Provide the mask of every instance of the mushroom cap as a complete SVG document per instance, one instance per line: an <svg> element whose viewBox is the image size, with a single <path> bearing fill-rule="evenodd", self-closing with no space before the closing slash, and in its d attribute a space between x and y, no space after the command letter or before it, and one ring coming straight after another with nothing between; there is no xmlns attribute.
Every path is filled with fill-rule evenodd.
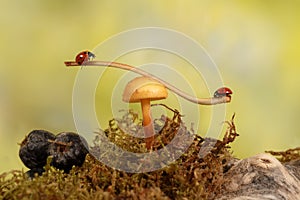
<svg viewBox="0 0 300 200"><path fill-rule="evenodd" d="M143 99L157 100L164 99L168 96L168 93L166 87L160 83L155 80L148 77L137 77L130 81L126 86L123 93L123 101L132 103L135 102L139 102Z"/></svg>

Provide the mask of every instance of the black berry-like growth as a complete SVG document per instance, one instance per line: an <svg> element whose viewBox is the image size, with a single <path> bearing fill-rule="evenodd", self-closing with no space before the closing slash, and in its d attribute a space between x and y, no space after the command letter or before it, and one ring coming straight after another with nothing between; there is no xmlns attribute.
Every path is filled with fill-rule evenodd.
<svg viewBox="0 0 300 200"><path fill-rule="evenodd" d="M51 145L50 140L54 140L55 139L55 135L47 131L43 130L32 130L25 138L20 145L19 156L25 166L31 169L36 169L40 168L42 169L45 165L47 161L47 158L50 154L49 149L50 143Z"/></svg>
<svg viewBox="0 0 300 200"><path fill-rule="evenodd" d="M38 176L43 175L41 174L45 171L44 168L33 168L35 169L31 169L26 172L26 173L30 178L34 178L36 173L38 175L40 175Z"/></svg>
<svg viewBox="0 0 300 200"><path fill-rule="evenodd" d="M52 160L51 165L59 169L62 169L67 173L71 170L73 165L77 166L81 166L84 162L86 155L88 152L88 145L85 139L77 134L76 133L68 132L64 132L57 135L55 140L53 142L50 147L50 152L52 156Z"/></svg>

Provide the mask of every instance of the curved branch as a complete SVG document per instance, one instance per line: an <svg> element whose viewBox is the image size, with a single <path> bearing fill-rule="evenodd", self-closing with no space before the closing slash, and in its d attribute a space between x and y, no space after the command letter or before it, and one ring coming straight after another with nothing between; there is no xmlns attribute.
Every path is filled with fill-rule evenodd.
<svg viewBox="0 0 300 200"><path fill-rule="evenodd" d="M204 105L212 105L224 103L228 103L231 101L231 97L229 96L206 98L199 98L191 96L176 87L161 79L154 75L144 71L142 69L134 67L130 65L116 62L102 61L87 61L82 65L91 66L97 66L112 67L130 71L134 72L143 76L145 76L153 79L162 84L167 88L178 95L187 100L194 103ZM67 66L82 66L75 62L71 61L66 61L65 64Z"/></svg>

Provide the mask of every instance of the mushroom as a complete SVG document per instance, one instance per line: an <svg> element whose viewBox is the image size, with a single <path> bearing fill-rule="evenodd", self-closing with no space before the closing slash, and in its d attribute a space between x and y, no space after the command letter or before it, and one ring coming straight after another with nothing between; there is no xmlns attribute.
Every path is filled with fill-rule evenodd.
<svg viewBox="0 0 300 200"><path fill-rule="evenodd" d="M167 98L168 94L166 87L155 80L151 78L143 76L135 78L129 82L126 86L124 90L123 97L123 101L131 103L135 103L139 102L141 103L143 119L143 124L146 143L146 147L147 149L151 149L154 138L154 130L152 121L151 117L150 106L151 108L150 101L163 99Z"/></svg>

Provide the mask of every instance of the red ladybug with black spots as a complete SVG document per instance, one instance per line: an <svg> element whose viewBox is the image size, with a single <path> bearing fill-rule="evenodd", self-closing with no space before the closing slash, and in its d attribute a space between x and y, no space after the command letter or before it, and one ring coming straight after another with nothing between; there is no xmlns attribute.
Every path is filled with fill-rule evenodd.
<svg viewBox="0 0 300 200"><path fill-rule="evenodd" d="M85 64L83 63L89 61L97 56L94 55L96 54L91 53L93 52L87 51L83 51L78 54L77 55L75 59L76 63L78 63L80 65Z"/></svg>
<svg viewBox="0 0 300 200"><path fill-rule="evenodd" d="M232 97L231 96L233 92L231 91L232 90L226 87L221 87L223 88L219 88L216 92L215 90L214 96L215 98L226 97L224 96L228 97Z"/></svg>

